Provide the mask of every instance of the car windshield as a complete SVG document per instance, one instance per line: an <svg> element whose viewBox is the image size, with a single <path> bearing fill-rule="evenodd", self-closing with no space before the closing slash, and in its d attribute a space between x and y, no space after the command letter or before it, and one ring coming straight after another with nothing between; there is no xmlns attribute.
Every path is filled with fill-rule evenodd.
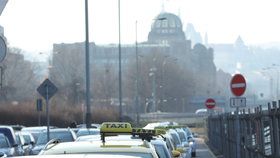
<svg viewBox="0 0 280 158"><path fill-rule="evenodd" d="M175 146L181 145L181 142L178 136L179 135L174 134L176 133L171 133L172 139L173 137L174 143L177 145Z"/></svg>
<svg viewBox="0 0 280 158"><path fill-rule="evenodd" d="M168 152L169 151L166 151L163 145L158 144L154 144L154 146L156 150L156 152L160 158L170 158L170 156Z"/></svg>
<svg viewBox="0 0 280 158"><path fill-rule="evenodd" d="M74 140L74 139L70 131L53 131L51 132L50 133L50 139L59 139L63 142L75 141ZM47 139L47 132L44 132L40 134L37 141L36 145L43 145L47 143L48 142Z"/></svg>
<svg viewBox="0 0 280 158"><path fill-rule="evenodd" d="M186 132L188 136L191 136L192 134L190 129L189 128L185 128L185 132Z"/></svg>
<svg viewBox="0 0 280 158"><path fill-rule="evenodd" d="M182 142L188 141L187 140L185 134L183 131L179 131L178 134Z"/></svg>

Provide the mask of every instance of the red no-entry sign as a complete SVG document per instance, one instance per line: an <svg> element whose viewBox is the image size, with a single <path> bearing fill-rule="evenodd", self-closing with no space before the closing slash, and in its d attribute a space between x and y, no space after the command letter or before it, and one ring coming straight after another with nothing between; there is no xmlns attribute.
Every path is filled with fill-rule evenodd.
<svg viewBox="0 0 280 158"><path fill-rule="evenodd" d="M236 96L240 96L243 95L246 89L246 81L243 75L239 74L235 74L237 75L234 75L231 81L230 85L232 93Z"/></svg>
<svg viewBox="0 0 280 158"><path fill-rule="evenodd" d="M214 99L210 98L208 98L205 103L205 106L209 109L213 109L215 107L216 103Z"/></svg>

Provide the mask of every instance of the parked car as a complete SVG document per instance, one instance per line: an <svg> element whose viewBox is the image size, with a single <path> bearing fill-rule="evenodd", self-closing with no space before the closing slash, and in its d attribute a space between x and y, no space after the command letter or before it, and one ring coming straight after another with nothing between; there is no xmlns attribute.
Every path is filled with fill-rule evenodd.
<svg viewBox="0 0 280 158"><path fill-rule="evenodd" d="M14 156L16 155L14 147L12 147L8 139L5 135L1 133L0 136L0 153L2 153L2 156L0 156L1 157L8 156Z"/></svg>
<svg viewBox="0 0 280 158"><path fill-rule="evenodd" d="M77 133L77 137L88 135L99 135L100 133L100 129L93 128L93 129L82 128L78 130Z"/></svg>
<svg viewBox="0 0 280 158"><path fill-rule="evenodd" d="M61 143L62 142L70 142L75 141L77 137L75 132L71 129L69 128L65 129L60 129L56 128L58 129L50 129L50 140L55 139L59 139ZM37 155L43 148L48 142L47 137L47 130L43 130L45 131L41 132L35 145L31 151L30 152L31 155Z"/></svg>
<svg viewBox="0 0 280 158"><path fill-rule="evenodd" d="M194 140L195 135L196 134L192 133L191 129L187 127L183 127L182 129L184 130L187 136L189 144L190 144L191 150L192 152L191 153L192 157L195 157L196 155L196 151L197 145L195 139Z"/></svg>
<svg viewBox="0 0 280 158"><path fill-rule="evenodd" d="M36 143L37 140L39 135L43 130L47 130L47 126L35 126L33 127L24 127L20 130L23 132L30 132L34 138ZM54 129L56 127L51 126L50 129Z"/></svg>
<svg viewBox="0 0 280 158"><path fill-rule="evenodd" d="M16 156L20 156L24 155L24 151L20 145L18 145L18 142L17 144L15 133L13 128L9 126L0 126L0 133L1 133L6 136L9 141L9 142L14 149L15 150L15 154Z"/></svg>
<svg viewBox="0 0 280 158"><path fill-rule="evenodd" d="M33 147L33 146L35 142L34 137L28 132L16 132L16 139L18 143L22 148L24 151L24 155L29 155L30 152Z"/></svg>

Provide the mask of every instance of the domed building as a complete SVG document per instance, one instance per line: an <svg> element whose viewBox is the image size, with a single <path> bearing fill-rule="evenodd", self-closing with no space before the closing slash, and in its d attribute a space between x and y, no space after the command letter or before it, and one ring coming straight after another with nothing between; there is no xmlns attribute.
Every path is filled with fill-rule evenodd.
<svg viewBox="0 0 280 158"><path fill-rule="evenodd" d="M165 12L160 14L155 18L151 28L151 30L148 36L148 42L151 43L155 43L170 44L176 42L183 42L186 40L185 35L182 29L182 23L179 17L171 13L167 13Z"/></svg>

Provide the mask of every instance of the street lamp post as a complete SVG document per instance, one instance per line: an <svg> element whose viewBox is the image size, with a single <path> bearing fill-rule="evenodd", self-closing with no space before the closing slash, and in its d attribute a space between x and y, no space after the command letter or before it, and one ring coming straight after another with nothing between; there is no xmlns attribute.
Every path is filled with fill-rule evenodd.
<svg viewBox="0 0 280 158"><path fill-rule="evenodd" d="M276 64L272 64L273 67L275 67L276 73L276 100L280 99L279 98L279 69L278 68L280 65Z"/></svg>
<svg viewBox="0 0 280 158"><path fill-rule="evenodd" d="M136 122L138 126L139 124L139 72L138 57L138 49L137 34L137 20L135 23L135 33L136 39L135 44L136 60Z"/></svg>
<svg viewBox="0 0 280 158"><path fill-rule="evenodd" d="M118 27L119 37L119 42L118 46L119 54L119 121L121 122L123 121L122 116L122 80L121 65L121 32L120 17L120 0L118 0L118 21L119 29Z"/></svg>
<svg viewBox="0 0 280 158"><path fill-rule="evenodd" d="M86 78L86 108L87 106L86 113L86 127L89 128L90 128L91 122L91 118L90 101L90 83L89 72L90 74L89 67L89 39L88 22L88 0L85 0L85 35L86 39L85 40L85 60Z"/></svg>
<svg viewBox="0 0 280 158"><path fill-rule="evenodd" d="M156 68L154 67L150 69L150 71L149 76L152 77L153 77L152 80L152 95L153 107L152 111L155 112L157 111L157 107L156 94L156 83L155 79L156 81L156 76L155 74Z"/></svg>
<svg viewBox="0 0 280 158"><path fill-rule="evenodd" d="M270 93L269 91L270 95L270 98L273 99L274 98L273 95L273 79L272 75L268 74L270 73L263 72L269 69L265 68L263 68L264 71L261 71L261 74L268 77L269 81L269 89Z"/></svg>

